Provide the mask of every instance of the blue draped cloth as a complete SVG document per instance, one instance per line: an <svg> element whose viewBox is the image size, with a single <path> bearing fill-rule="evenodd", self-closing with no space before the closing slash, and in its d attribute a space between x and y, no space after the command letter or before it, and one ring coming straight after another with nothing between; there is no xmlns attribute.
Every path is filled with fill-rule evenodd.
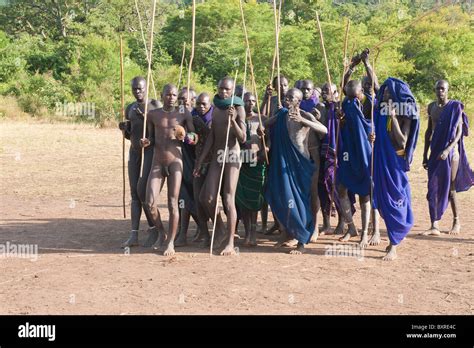
<svg viewBox="0 0 474 348"><path fill-rule="evenodd" d="M370 194L371 181L370 174L371 157L372 151L368 137L371 131L371 123L365 118L358 100L354 99L345 99L342 106L345 116L345 121L340 129L340 150L338 150L338 166L336 182L345 186L349 191L362 196L366 196Z"/></svg>
<svg viewBox="0 0 474 348"><path fill-rule="evenodd" d="M454 151L459 151L459 165L455 181L455 190L458 192L467 191L474 183L474 174L469 165L464 147L463 137L468 135L468 121L467 116L464 112L464 107L462 103L455 100L451 100L444 107L433 133L430 148L430 157L428 161L428 190L427 197L429 204L430 217L432 222L440 220L446 209L449 203L449 193L452 179L451 176L451 167ZM458 145L453 147L446 160L439 159L439 157L444 150L455 139L457 126L460 121L462 122L462 134L460 139Z"/></svg>
<svg viewBox="0 0 474 348"><path fill-rule="evenodd" d="M393 78L388 78L380 88L377 95L377 104L374 111L374 116L376 139L374 146L374 206L379 210L381 217L384 219L391 245L398 245L414 225L414 218L411 205L411 192L407 174L412 160L419 131L419 117L415 100L407 84L400 80ZM406 145L404 156L398 156L391 142L387 128L389 117L384 113L383 96L385 88L388 88L393 102L405 105L405 112L403 116L411 118L411 126Z"/></svg>
<svg viewBox="0 0 474 348"><path fill-rule="evenodd" d="M307 99L303 99L300 103L300 109L301 109L307 112L311 112L316 106L318 104L319 100L316 96L312 95L311 97Z"/></svg>
<svg viewBox="0 0 474 348"><path fill-rule="evenodd" d="M289 137L287 125L288 113L288 109L282 108L277 114L277 120L271 129L270 137L271 139L271 145L270 154L271 160L268 172L268 178L265 196L271 208L272 212L291 237L296 239L301 243L306 244L310 241L314 228L314 222L312 218L311 208L311 180L315 167L311 160L305 157L297 148Z"/></svg>

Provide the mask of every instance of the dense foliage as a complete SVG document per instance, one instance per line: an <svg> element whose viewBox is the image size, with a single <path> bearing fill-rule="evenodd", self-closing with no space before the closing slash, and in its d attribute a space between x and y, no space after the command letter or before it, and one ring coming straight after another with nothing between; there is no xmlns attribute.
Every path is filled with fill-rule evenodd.
<svg viewBox="0 0 474 348"><path fill-rule="evenodd" d="M143 40L134 1L117 0L5 0L0 7L0 94L16 96L20 106L26 111L39 116L54 109L58 103L71 102L94 103L96 123L119 117L120 103L119 36L123 35L125 48L125 80L127 85L133 76L146 74L147 64ZM298 79L310 78L320 85L327 79L315 19L317 10L322 24L332 80L339 83L342 72L343 39L346 19L350 18L349 54L372 46L436 5L439 1L425 0L409 1L405 0L353 1L331 0L285 0L282 7L280 41L281 73L289 77L291 83ZM462 99L468 107L472 107L474 87L474 32L472 28L473 19L469 2L446 7L417 22L382 46L376 64L376 70L380 80L392 76L407 80L423 105L433 97L433 83L440 78L448 79L451 84L451 96ZM233 73L238 63L240 72L244 70L245 46L238 0L198 0L196 12L196 44L192 75L192 86L199 91L213 92L217 79ZM190 55L192 12L189 0L184 1L158 1L155 25L152 66L153 77L158 93L166 82L178 83L183 44L186 43L186 63L183 69L181 85L187 81L187 61ZM250 1L244 5L258 90L260 95L270 78L275 44L273 7L270 1ZM137 0L138 8L142 19L145 39L148 44L152 1ZM359 78L364 72L360 67L356 74ZM127 100L132 99L127 87ZM248 86L250 78L248 73L246 79Z"/></svg>

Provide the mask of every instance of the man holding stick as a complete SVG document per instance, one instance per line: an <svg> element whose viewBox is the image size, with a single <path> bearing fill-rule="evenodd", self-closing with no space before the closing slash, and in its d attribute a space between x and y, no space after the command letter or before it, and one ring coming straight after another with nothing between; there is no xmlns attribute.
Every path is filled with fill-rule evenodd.
<svg viewBox="0 0 474 348"><path fill-rule="evenodd" d="M128 105L125 112L125 117L127 121L119 123L119 128L123 131L126 138L130 140L131 144L129 152L128 173L131 196L131 222L132 228L130 236L128 240L122 244L122 247L130 247L138 245L138 232L142 209L143 208L149 227L148 231L149 236L143 247L149 247L155 243L158 237L159 232L164 230L159 214L157 217L156 225L146 205L144 205L146 185L153 155L153 147L151 146L144 151L144 170L143 177L140 179L141 149L140 141L143 133L144 116L143 118L146 89L146 82L143 77L137 76L131 80L131 89L136 101ZM155 110L161 106L159 102L155 100L149 100L148 110ZM154 138L150 137L151 144L154 144Z"/></svg>
<svg viewBox="0 0 474 348"><path fill-rule="evenodd" d="M178 201L183 172L182 149L182 144L184 140L193 145L196 142L197 138L194 132L194 127L191 115L187 109L178 110L175 106L177 99L177 88L173 85L169 84L164 86L162 94L163 104L162 108L153 110L148 113L147 128L149 132L149 138L145 138L141 140L141 145L146 148L152 145L150 139L155 138L153 159L147 184L146 195L146 204L155 222L159 217L158 200L163 181L167 181L169 220L169 228L165 240L165 247L164 256L171 256L175 254L174 243L177 231L179 218ZM188 131L187 135L184 126Z"/></svg>
<svg viewBox="0 0 474 348"><path fill-rule="evenodd" d="M218 82L218 93L213 100L214 108L211 129L201 156L197 160L194 172L194 176L200 176L203 164L208 155L211 154L212 158L205 181L200 193L200 202L206 210L208 216L214 218L217 206L220 176L223 168L222 195L227 217L227 243L220 254L224 256L235 255L234 244L234 236L236 227L237 217L235 198L241 163L240 156L240 143L246 142L246 134L245 113L242 99L234 96L234 79L227 76ZM223 231L222 221L219 212L215 222L217 229ZM229 137L226 139L228 125L230 126ZM224 156L226 147L228 147L228 155Z"/></svg>

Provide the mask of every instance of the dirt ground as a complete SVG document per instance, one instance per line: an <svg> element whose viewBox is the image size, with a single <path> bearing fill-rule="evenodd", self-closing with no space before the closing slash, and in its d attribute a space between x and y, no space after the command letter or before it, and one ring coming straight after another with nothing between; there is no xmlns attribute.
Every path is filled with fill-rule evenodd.
<svg viewBox="0 0 474 348"><path fill-rule="evenodd" d="M208 251L190 242L188 247L180 248L176 256L167 259L156 251L137 247L127 254L118 246L128 237L130 223L122 217L122 184L121 133L114 129L98 129L88 125L58 124L2 120L0 124L1 134L0 164L1 196L0 246L30 244L38 246L38 257L29 259L0 255L0 314L473 314L473 266L474 191L460 194L462 233L458 236L423 237L417 234L429 226L428 208L425 200L427 177L421 165L422 144L418 144L415 161L410 175L416 221L413 229L399 248L399 258L393 262L381 261L388 240L386 232L382 230L383 244L368 248L361 257L328 256L329 251L335 248L337 237L324 235L318 242L307 247L307 254L295 257L273 247L276 237L268 239L261 234L257 248L240 247L240 255L231 257L210 256ZM443 231L449 230L452 216L449 208L441 224ZM474 164L474 142L471 138L467 144L470 162ZM160 205L166 227L168 215L163 194ZM195 233L195 225L191 224L190 237ZM353 249L356 241L345 244ZM145 240L145 232L140 232L141 241Z"/></svg>

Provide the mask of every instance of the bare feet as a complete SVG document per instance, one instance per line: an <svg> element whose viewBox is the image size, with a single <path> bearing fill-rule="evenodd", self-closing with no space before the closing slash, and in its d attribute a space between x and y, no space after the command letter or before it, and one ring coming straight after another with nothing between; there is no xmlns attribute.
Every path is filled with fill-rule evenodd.
<svg viewBox="0 0 474 348"><path fill-rule="evenodd" d="M202 248L208 248L210 245L210 237L208 236L204 236L204 237L199 245Z"/></svg>
<svg viewBox="0 0 474 348"><path fill-rule="evenodd" d="M196 233L194 237L193 238L192 242L196 242L201 241L204 237L205 239L205 235L200 228L198 228Z"/></svg>
<svg viewBox="0 0 474 348"><path fill-rule="evenodd" d="M163 245L165 240L165 236L166 236L164 229L163 231L158 231L159 234L158 239L156 243L156 247L161 248Z"/></svg>
<svg viewBox="0 0 474 348"><path fill-rule="evenodd" d="M292 255L299 255L303 254L305 250L304 248L304 244L298 242L297 247L289 252Z"/></svg>
<svg viewBox="0 0 474 348"><path fill-rule="evenodd" d="M282 247L293 247L297 246L298 242L296 239L291 239L286 241L281 244Z"/></svg>
<svg viewBox="0 0 474 348"><path fill-rule="evenodd" d="M344 222L340 221L339 220L338 224L335 229L333 233L336 235L339 235L344 234Z"/></svg>
<svg viewBox="0 0 474 348"><path fill-rule="evenodd" d="M320 230L319 232L319 236L320 235L330 234L330 227L329 218L324 215L326 214L323 214L323 225Z"/></svg>
<svg viewBox="0 0 474 348"><path fill-rule="evenodd" d="M318 231L316 230L311 237L310 242L311 243L316 243L318 239L319 235Z"/></svg>
<svg viewBox="0 0 474 348"><path fill-rule="evenodd" d="M158 238L158 231L156 227L152 227L148 229L148 237L144 244L143 243L143 247L148 248L152 247L156 242Z"/></svg>
<svg viewBox="0 0 474 348"><path fill-rule="evenodd" d="M269 230L264 233L264 235L271 235L275 234L275 232L281 233L280 232L278 227L275 223Z"/></svg>
<svg viewBox="0 0 474 348"><path fill-rule="evenodd" d="M319 232L319 236L320 235L332 234L330 232L330 226L325 226L323 225L320 230Z"/></svg>
<svg viewBox="0 0 474 348"><path fill-rule="evenodd" d="M396 259L397 257L396 246L392 245L389 245L386 250L387 251L388 251L386 255L383 258L384 261L392 261Z"/></svg>
<svg viewBox="0 0 474 348"><path fill-rule="evenodd" d="M361 239L359 243L359 247L363 249L367 248L369 244L368 237L368 231L363 231L361 237Z"/></svg>
<svg viewBox="0 0 474 348"><path fill-rule="evenodd" d="M420 233L420 235L425 235L423 236L432 235L438 236L442 234L441 233L439 229L435 227L431 227L431 228L425 231Z"/></svg>
<svg viewBox="0 0 474 348"><path fill-rule="evenodd" d="M224 249L224 250L221 251L220 255L223 256L228 256L237 255L237 254L233 246L228 244Z"/></svg>
<svg viewBox="0 0 474 348"><path fill-rule="evenodd" d="M450 235L458 235L460 232L461 224L460 226L459 220L458 218L454 218L453 223L452 229L449 232Z"/></svg>
<svg viewBox="0 0 474 348"><path fill-rule="evenodd" d="M348 230L344 236L338 239L342 242L346 242L352 237L354 237L358 235L358 232L354 224L355 223L352 223L348 225Z"/></svg>
<svg viewBox="0 0 474 348"><path fill-rule="evenodd" d="M218 248L227 241L228 238L225 232L220 230L216 228L213 247Z"/></svg>
<svg viewBox="0 0 474 348"><path fill-rule="evenodd" d="M132 230L129 237L121 246L123 248L125 248L139 245L138 240L138 231Z"/></svg>
<svg viewBox="0 0 474 348"><path fill-rule="evenodd" d="M244 241L243 245L247 247L253 247L257 246L256 236L256 232L255 231L252 233L248 234Z"/></svg>
<svg viewBox="0 0 474 348"><path fill-rule="evenodd" d="M179 233L179 234L174 243L176 247L182 247L187 245L187 239L185 233Z"/></svg>
<svg viewBox="0 0 474 348"><path fill-rule="evenodd" d="M175 255L174 244L171 242L170 242L163 253L164 256L171 256Z"/></svg>
<svg viewBox="0 0 474 348"><path fill-rule="evenodd" d="M376 232L378 231L374 232L374 233L369 241L369 245L374 246L379 245L381 242L380 232Z"/></svg>
<svg viewBox="0 0 474 348"><path fill-rule="evenodd" d="M259 234L266 234L267 230L267 225L263 225L261 229L261 230L258 231Z"/></svg>

